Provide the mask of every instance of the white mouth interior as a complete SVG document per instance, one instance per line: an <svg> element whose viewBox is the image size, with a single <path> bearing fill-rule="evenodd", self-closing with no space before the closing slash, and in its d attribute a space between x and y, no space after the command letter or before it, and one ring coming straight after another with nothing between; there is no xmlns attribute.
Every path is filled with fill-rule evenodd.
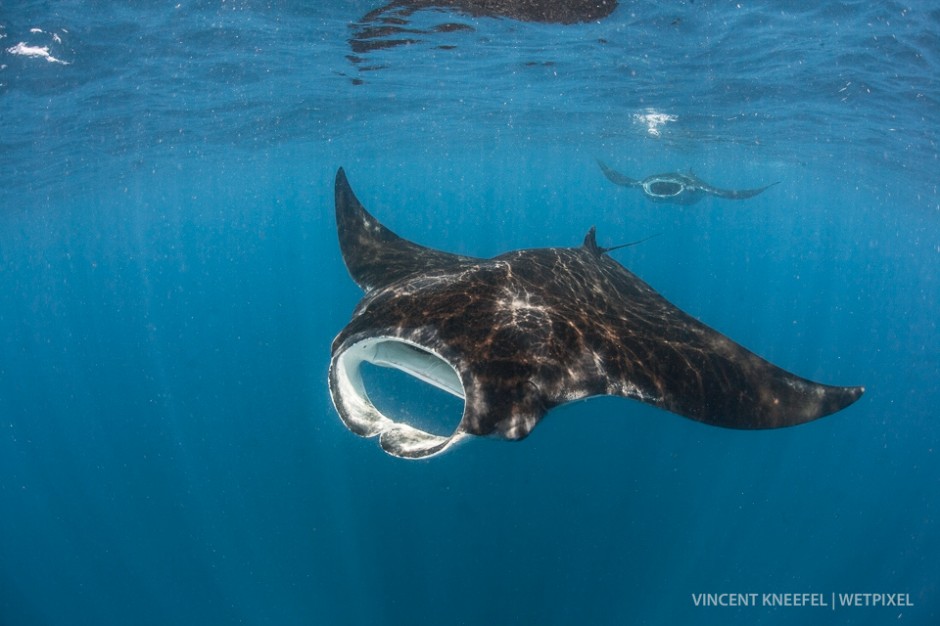
<svg viewBox="0 0 940 626"><path fill-rule="evenodd" d="M419 346L396 339L385 338L373 342L367 341L356 344L352 349L360 349L365 356L361 359L380 366L395 368L451 394L461 399L465 399L463 386L455 369L445 360Z"/></svg>
<svg viewBox="0 0 940 626"><path fill-rule="evenodd" d="M648 194L657 197L673 197L679 195L685 190L685 186L676 182L659 180L643 183L644 191Z"/></svg>
<svg viewBox="0 0 940 626"><path fill-rule="evenodd" d="M450 436L444 436L428 432L403 421L394 419L381 412L370 399L362 377L361 366L363 362L396 369L438 388L461 399L465 399L465 392L458 373L451 364L435 353L417 344L393 337L377 337L359 341L337 355L331 369L331 390L334 402L343 420L351 430L364 436L380 435L382 447L391 454L407 458L420 458L440 453L465 436L459 425Z"/></svg>

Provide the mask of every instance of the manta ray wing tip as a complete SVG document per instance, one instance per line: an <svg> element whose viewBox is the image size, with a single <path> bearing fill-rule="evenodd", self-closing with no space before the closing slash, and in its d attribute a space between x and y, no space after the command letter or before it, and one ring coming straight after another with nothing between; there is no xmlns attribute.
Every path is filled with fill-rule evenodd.
<svg viewBox="0 0 940 626"><path fill-rule="evenodd" d="M843 387L835 386L821 386L821 396L815 409L814 414L810 419L817 419L840 411L855 403L864 393L866 389L862 386L847 386Z"/></svg>

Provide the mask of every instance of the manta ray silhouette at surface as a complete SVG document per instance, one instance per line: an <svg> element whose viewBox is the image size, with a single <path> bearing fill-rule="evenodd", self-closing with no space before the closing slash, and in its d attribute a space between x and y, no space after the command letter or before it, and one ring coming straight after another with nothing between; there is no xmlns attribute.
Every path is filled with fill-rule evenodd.
<svg viewBox="0 0 940 626"><path fill-rule="evenodd" d="M378 436L385 451L398 457L419 458L437 454L469 435L524 439L552 407L591 396L610 395L632 398L711 425L743 429L776 428L804 423L847 407L861 396L864 388L827 386L806 380L773 365L676 308L607 254L611 249L598 247L592 227L580 247L518 250L484 260L430 249L400 238L381 224L359 203L341 168L335 180L335 203L340 249L351 276L366 293L348 324L333 341L328 387L339 415L348 428L360 436ZM450 436L434 434L384 415L371 402L359 369L363 362L396 368L465 400L461 421Z"/></svg>
<svg viewBox="0 0 940 626"><path fill-rule="evenodd" d="M598 160L598 164L606 177L613 183L623 186L640 188L649 199L655 202L668 203L682 205L690 205L698 202L707 195L711 195L727 199L741 200L755 196L779 182L775 182L760 188L741 190L727 190L714 187L690 174L670 173L652 175L641 180L634 180L608 167L605 163Z"/></svg>

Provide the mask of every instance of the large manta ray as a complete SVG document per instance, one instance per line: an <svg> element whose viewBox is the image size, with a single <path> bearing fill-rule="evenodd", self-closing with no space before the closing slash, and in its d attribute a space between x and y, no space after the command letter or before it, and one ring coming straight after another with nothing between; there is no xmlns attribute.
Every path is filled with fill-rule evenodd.
<svg viewBox="0 0 940 626"><path fill-rule="evenodd" d="M729 190L717 188L710 185L690 174L672 173L657 174L649 176L641 180L632 179L610 168L604 163L598 160L598 164L606 177L612 182L621 186L641 188L645 196L655 202L668 203L682 205L690 205L698 202L707 195L713 195L721 198L738 200L750 198L779 183L776 182L759 188L742 190Z"/></svg>
<svg viewBox="0 0 940 626"><path fill-rule="evenodd" d="M821 385L782 370L676 308L597 245L593 227L580 247L518 250L484 260L430 249L400 238L376 220L357 200L341 168L335 180L335 204L340 248L351 277L367 293L333 343L328 385L335 407L346 426L360 436L379 436L384 451L404 459L437 455L468 435L489 435L512 440L524 439L552 407L592 396L611 395L632 398L711 425L743 429L776 428L804 423L847 407L862 395L864 388ZM370 400L359 369L363 361L403 371L465 400L461 422L449 437L430 433L382 414Z"/></svg>

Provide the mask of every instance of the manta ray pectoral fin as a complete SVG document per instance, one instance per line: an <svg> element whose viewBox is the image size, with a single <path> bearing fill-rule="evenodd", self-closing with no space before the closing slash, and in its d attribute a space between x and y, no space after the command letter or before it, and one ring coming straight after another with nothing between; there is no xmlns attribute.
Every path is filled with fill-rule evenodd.
<svg viewBox="0 0 940 626"><path fill-rule="evenodd" d="M334 355L330 366L329 379L330 393L338 413L346 426L356 434L366 437L379 436L382 448L391 455L404 458L417 459L439 454L466 436L460 426L449 437L431 433L399 420L395 420L385 415L374 406L365 388L360 369L362 362L398 369L460 398L464 397L463 387L456 372L446 361L417 345L392 337L376 336L352 342L339 348Z"/></svg>
<svg viewBox="0 0 940 626"><path fill-rule="evenodd" d="M455 265L472 259L428 248L403 239L384 226L367 211L353 193L343 169L339 167L335 181L335 206L341 252L349 273L357 284L366 291L389 284L407 276Z"/></svg>
<svg viewBox="0 0 940 626"><path fill-rule="evenodd" d="M706 184L701 185L703 190L712 195L727 199L745 199L753 197L761 193L772 186L779 184L779 180L763 187L753 189L739 190L727 190L713 187Z"/></svg>
<svg viewBox="0 0 940 626"><path fill-rule="evenodd" d="M629 351L647 353L650 358L642 372L627 365L624 380L625 395L710 425L738 429L772 429L802 424L836 412L854 403L864 392L864 388L825 385L800 377L773 364L655 296L658 300L662 326L658 331L653 331L640 348L631 342Z"/></svg>
<svg viewBox="0 0 940 626"><path fill-rule="evenodd" d="M763 429L785 427L808 422L843 409L859 399L865 390L861 387L843 387L820 384L798 376L775 365L679 309L609 257L595 255L598 265L612 287L611 302L617 301L622 318L604 320L604 325L616 339L606 343L605 373L619 381L620 389L614 394L633 398L710 425L740 429Z"/></svg>
<svg viewBox="0 0 940 626"><path fill-rule="evenodd" d="M742 370L736 367L717 372L700 370L698 382L705 391L696 401L696 391L686 388L681 392L688 395L669 395L661 406L686 417L715 426L748 430L782 428L806 423L842 410L859 399L864 392L864 387L844 387L825 385L801 378L766 362L766 366L753 371Z"/></svg>
<svg viewBox="0 0 940 626"><path fill-rule="evenodd" d="M597 160L597 163L606 177L612 182L618 185L630 187L640 186L641 182L630 178L608 167L604 162Z"/></svg>

